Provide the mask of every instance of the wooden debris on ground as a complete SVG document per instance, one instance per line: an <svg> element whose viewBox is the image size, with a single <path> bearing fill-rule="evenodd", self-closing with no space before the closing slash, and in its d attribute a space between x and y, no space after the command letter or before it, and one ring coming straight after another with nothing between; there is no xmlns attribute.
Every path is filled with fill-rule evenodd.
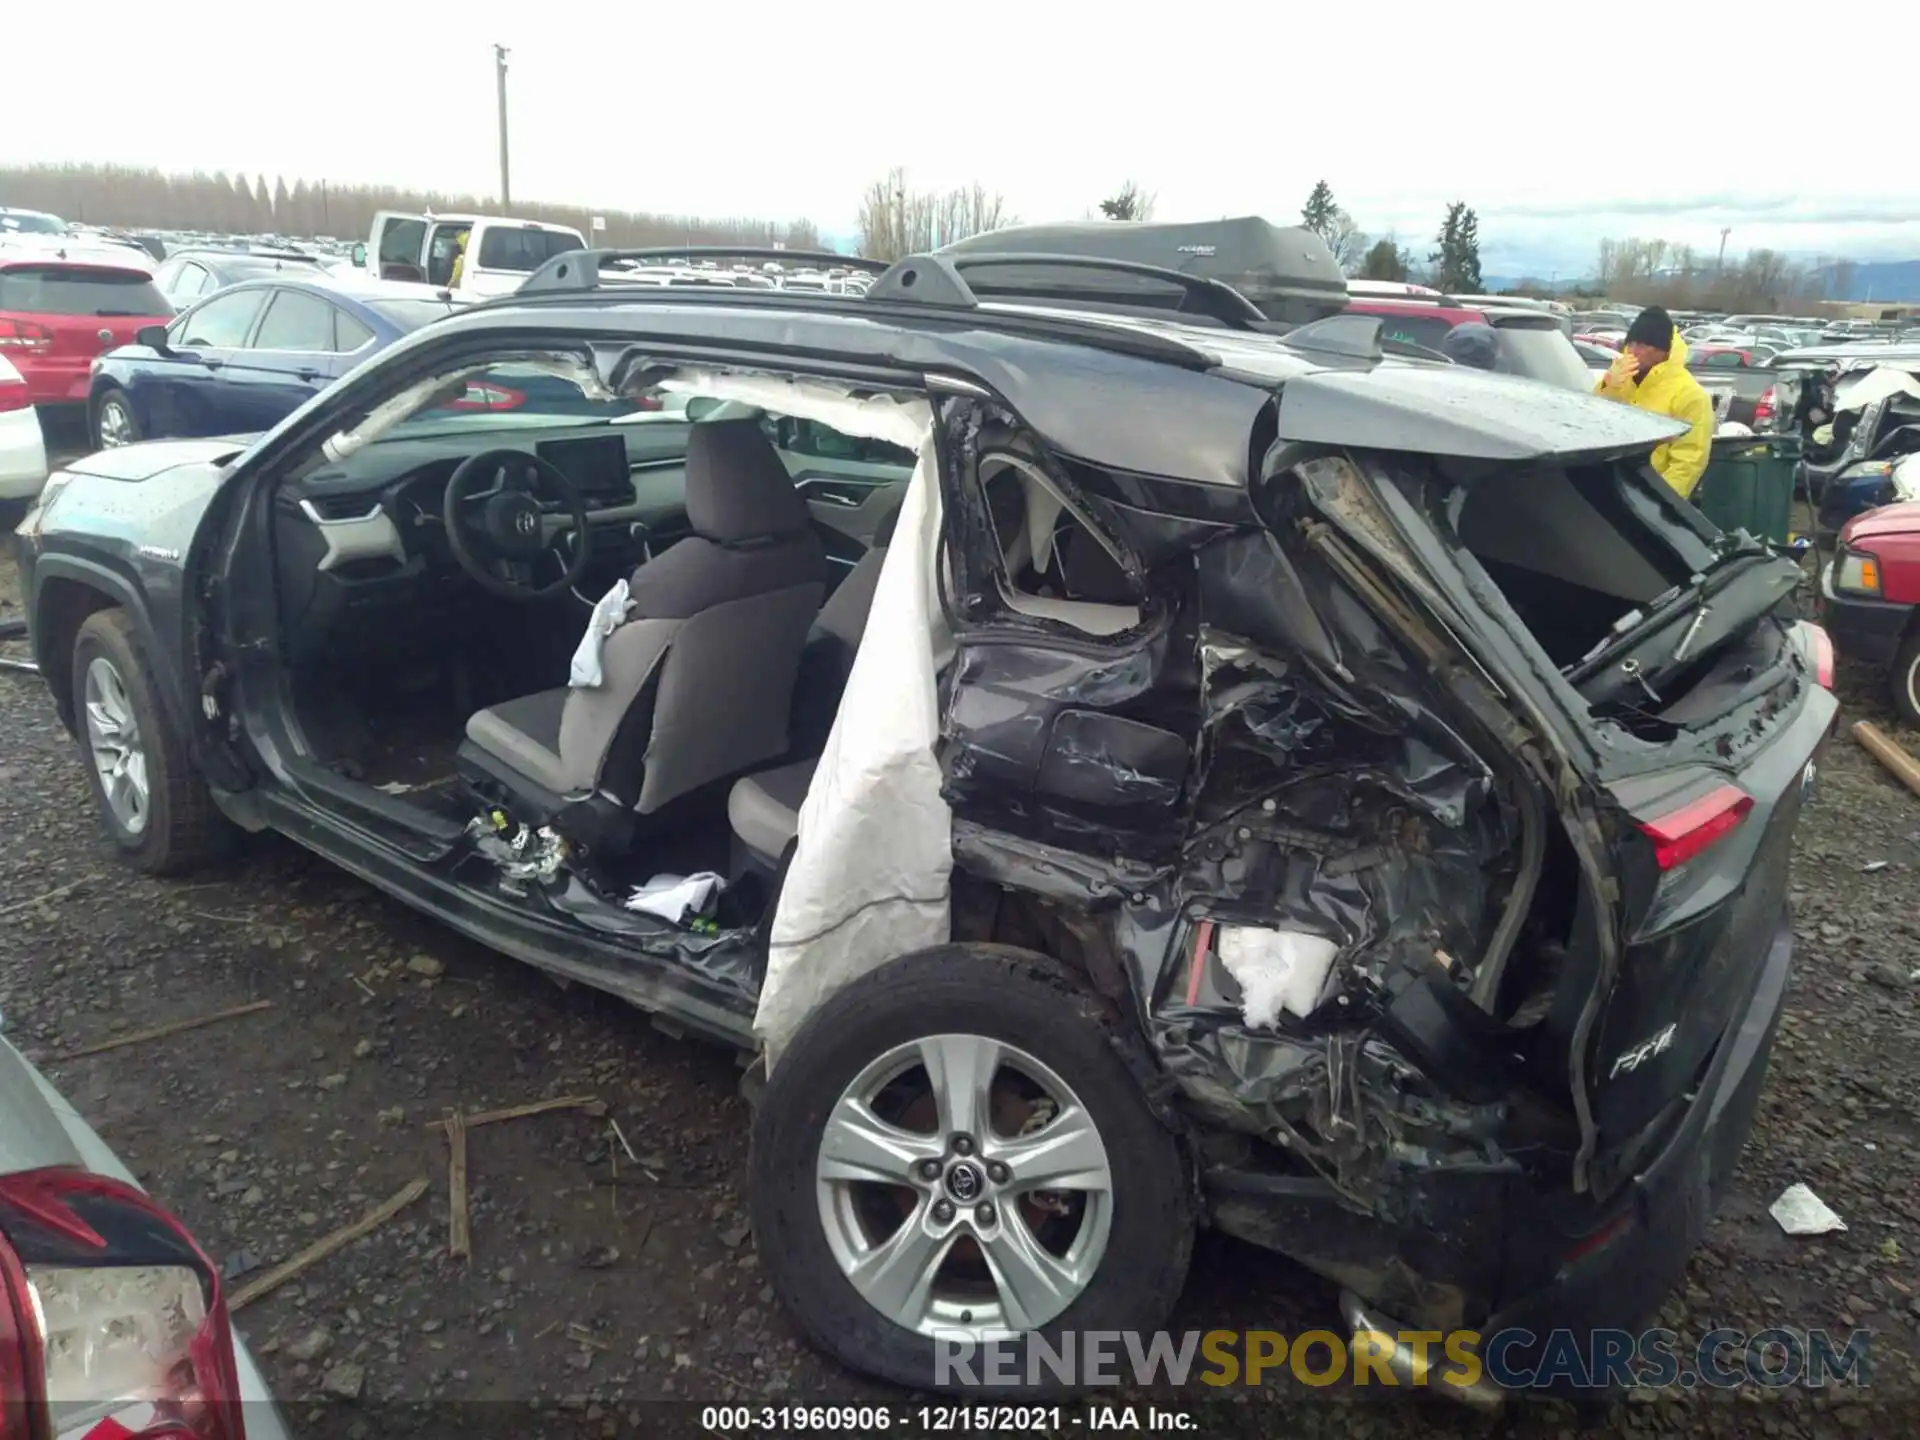
<svg viewBox="0 0 1920 1440"><path fill-rule="evenodd" d="M596 1095L576 1095L537 1101L497 1110L472 1113L461 1117L465 1128L469 1130L477 1127L564 1109L587 1109L602 1104ZM445 1128L447 1121L434 1121L428 1128Z"/></svg>
<svg viewBox="0 0 1920 1440"><path fill-rule="evenodd" d="M471 1259L467 1164L466 1123L459 1114L450 1112L444 1122L449 1144L449 1194L450 1198L449 1255L457 1259Z"/></svg>
<svg viewBox="0 0 1920 1440"><path fill-rule="evenodd" d="M1920 795L1920 762L1884 732L1869 722L1863 721L1854 724L1851 731L1855 740L1916 795Z"/></svg>
<svg viewBox="0 0 1920 1440"><path fill-rule="evenodd" d="M449 1256L459 1259L471 1260L471 1238L468 1193L468 1172L467 1132L473 1128L565 1109L585 1109L605 1113L605 1104L593 1095L575 1095L548 1099L506 1108L463 1115L449 1110L441 1120L429 1123L428 1129L440 1129L446 1134L449 1144Z"/></svg>
<svg viewBox="0 0 1920 1440"><path fill-rule="evenodd" d="M235 1312L279 1287L319 1262L376 1230L421 1197L429 1187L427 1179L419 1178L410 1182L398 1192L357 1221L331 1233L238 1290L228 1298L228 1311Z"/></svg>
<svg viewBox="0 0 1920 1440"><path fill-rule="evenodd" d="M90 875L67 883L25 900L14 902L0 908L0 917L31 908L50 901L62 898L97 877Z"/></svg>
<svg viewBox="0 0 1920 1440"><path fill-rule="evenodd" d="M273 1007L273 1001L261 1000L209 1014L172 1022L65 1052L56 1058L60 1060L71 1060L119 1049L168 1037L227 1020L264 1011Z"/></svg>

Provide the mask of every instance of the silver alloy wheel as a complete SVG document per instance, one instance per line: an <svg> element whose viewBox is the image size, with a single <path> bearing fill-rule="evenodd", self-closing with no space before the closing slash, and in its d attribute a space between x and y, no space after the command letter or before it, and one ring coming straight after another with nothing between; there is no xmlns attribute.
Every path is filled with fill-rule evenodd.
<svg viewBox="0 0 1920 1440"><path fill-rule="evenodd" d="M1904 675L1900 677L1900 682L1905 687L1907 703L1913 714L1920 715L1920 647L1916 647L1913 655L1906 668Z"/></svg>
<svg viewBox="0 0 1920 1440"><path fill-rule="evenodd" d="M134 436L133 420L125 402L115 397L109 396L101 401L98 412L98 439L102 448L112 448L132 443Z"/></svg>
<svg viewBox="0 0 1920 1440"><path fill-rule="evenodd" d="M150 796L146 760L137 721L120 674L107 657L96 656L89 662L84 679L84 713L88 747L105 799L115 819L128 834L137 836L144 831L150 814Z"/></svg>
<svg viewBox="0 0 1920 1440"><path fill-rule="evenodd" d="M1066 1310L1092 1282L1107 1248L1113 1213L1113 1174L1103 1140L1087 1108L1057 1074L1018 1047L977 1035L941 1034L894 1047L865 1068L835 1104L822 1131L816 1164L817 1203L830 1249L847 1278L868 1303L895 1323L918 1333L982 1339L1038 1329ZM875 1098L918 1069L939 1119L932 1132L906 1128L876 1113ZM1040 1097L1018 1134L1001 1134L993 1123L996 1076L1010 1072ZM907 1211L895 1229L875 1235L874 1214L889 1207L861 1203L878 1195ZM967 1262L953 1252L970 1241L986 1270L968 1284ZM1068 1225L1040 1224L1059 1244L1044 1244L1030 1216L1050 1211Z"/></svg>

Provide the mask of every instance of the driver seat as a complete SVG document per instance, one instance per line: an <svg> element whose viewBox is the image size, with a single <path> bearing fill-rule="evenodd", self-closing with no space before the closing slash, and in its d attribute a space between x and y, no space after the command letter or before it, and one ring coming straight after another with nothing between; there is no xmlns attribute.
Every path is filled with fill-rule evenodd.
<svg viewBox="0 0 1920 1440"><path fill-rule="evenodd" d="M459 755L461 773L483 794L500 794L523 818L549 820L567 806L605 795L623 812L647 815L698 789L786 754L796 679L809 630L825 596L830 567L808 510L783 463L755 420L698 423L691 428L686 467L686 511L693 533L633 571L629 617L603 642L603 684L590 689L562 687L502 703L471 716Z"/></svg>

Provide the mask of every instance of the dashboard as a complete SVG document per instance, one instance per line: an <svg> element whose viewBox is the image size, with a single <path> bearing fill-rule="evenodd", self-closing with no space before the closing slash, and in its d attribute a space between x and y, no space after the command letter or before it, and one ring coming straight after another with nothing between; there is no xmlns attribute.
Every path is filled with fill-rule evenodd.
<svg viewBox="0 0 1920 1440"><path fill-rule="evenodd" d="M476 589L459 568L446 539L443 518L445 488L461 462L487 449L524 450L550 462L574 481L587 505L593 552L580 592L595 596L658 550L689 533L685 507L686 424L666 422L610 428L602 422L588 425L473 429L457 434L384 440L286 485L276 496L273 520L282 632L295 663L336 650L379 649L396 610L425 619L471 605Z"/></svg>

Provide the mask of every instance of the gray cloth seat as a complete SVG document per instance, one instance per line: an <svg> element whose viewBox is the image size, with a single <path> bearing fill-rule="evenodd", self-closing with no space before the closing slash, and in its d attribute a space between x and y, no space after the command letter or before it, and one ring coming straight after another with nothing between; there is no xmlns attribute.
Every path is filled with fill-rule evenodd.
<svg viewBox="0 0 1920 1440"><path fill-rule="evenodd" d="M754 420L697 423L691 432L686 468L686 511L694 534L638 568L630 579L630 616L603 642L601 686L550 690L480 711L469 720L461 760L470 779L497 783L538 811L599 792L644 816L705 785L789 753L791 710L803 649L826 590L827 560L805 505L773 447Z"/></svg>
<svg viewBox="0 0 1920 1440"><path fill-rule="evenodd" d="M871 610L880 570L896 524L897 514L890 514L875 531L872 547L841 582L821 610L808 639L794 725L796 741L810 758L741 777L731 788L728 803L729 822L739 842L764 866L776 869L788 844L796 838L799 814L840 701Z"/></svg>
<svg viewBox="0 0 1920 1440"><path fill-rule="evenodd" d="M751 855L769 870L777 868L788 844L797 836L799 813L818 765L818 756L747 776L735 782L728 796L728 818L735 836Z"/></svg>

